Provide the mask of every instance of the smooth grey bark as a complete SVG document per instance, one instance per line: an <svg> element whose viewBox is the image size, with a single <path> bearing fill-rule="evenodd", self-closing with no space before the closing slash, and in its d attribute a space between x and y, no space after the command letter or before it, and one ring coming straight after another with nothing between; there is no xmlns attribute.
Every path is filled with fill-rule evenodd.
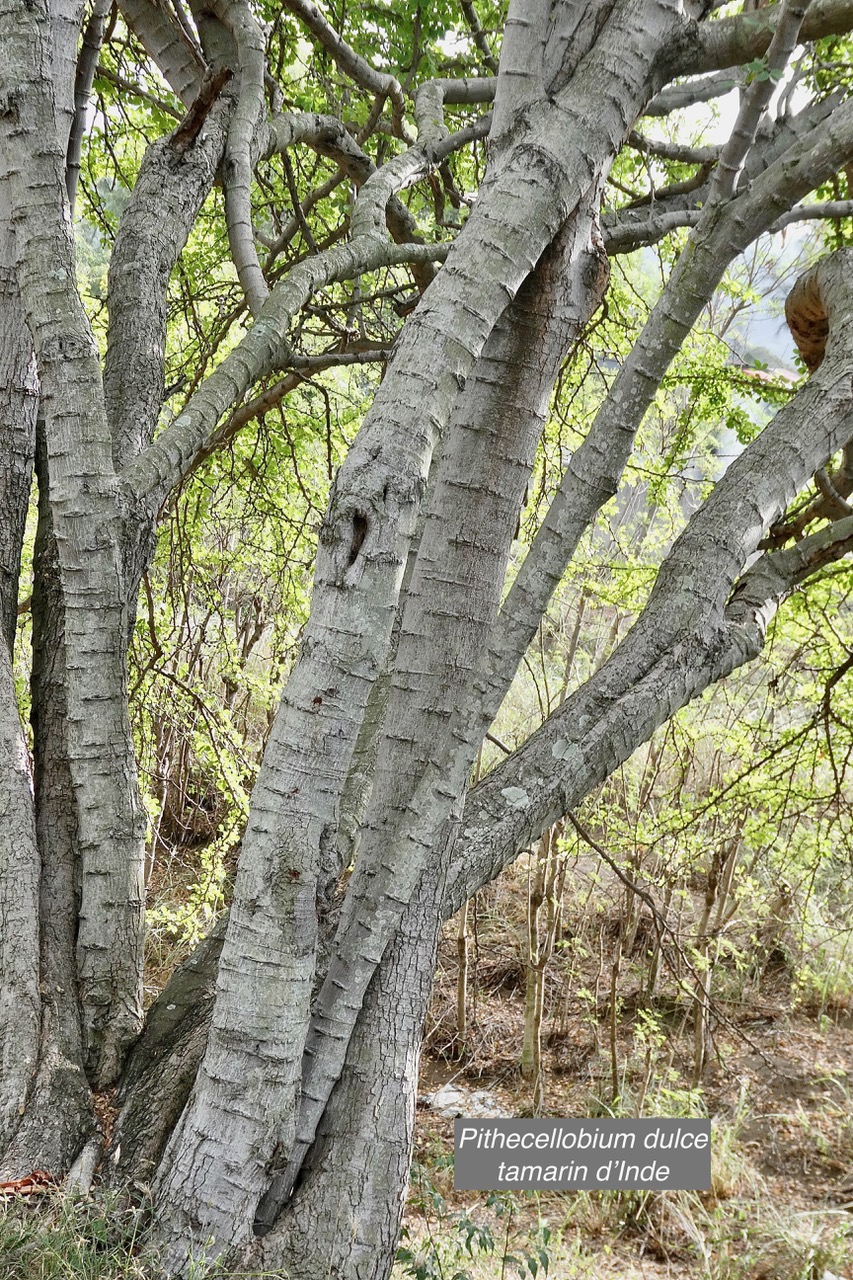
<svg viewBox="0 0 853 1280"><path fill-rule="evenodd" d="M128 25L140 41L179 99L188 107L195 99L200 89L206 65L199 46L188 34L185 27L169 9L153 0L123 0L119 7Z"/></svg>
<svg viewBox="0 0 853 1280"><path fill-rule="evenodd" d="M517 852L568 812L679 707L760 651L766 625L780 599L763 599L761 611L746 621L740 581L744 567L769 529L809 478L853 438L853 408L850 378L853 301L848 288L851 253L845 249L822 261L813 277L825 310L830 337L825 359L810 381L730 466L711 496L693 517L662 566L649 601L637 623L604 667L564 703L513 757L503 762L471 793L462 819L466 856L455 864L448 885L448 913L495 875ZM785 581L779 566L789 562L768 558L768 580ZM524 791L527 798L516 805L503 793L509 784ZM829 540L838 556L846 552L843 537Z"/></svg>
<svg viewBox="0 0 853 1280"><path fill-rule="evenodd" d="M31 685L31 721L33 734L35 823L39 863L37 941L39 967L40 1017L38 1054L23 1117L3 1159L18 1174L35 1168L66 1169L94 1129L91 1095L85 1073L76 958L76 922L80 905L81 875L76 831L74 793L67 748L67 654L64 639L61 573L53 528L44 440L44 426L40 424L37 457L39 512L34 551L34 582L32 602L33 650Z"/></svg>
<svg viewBox="0 0 853 1280"><path fill-rule="evenodd" d="M296 1146L272 1196L283 1198L307 1149L341 1064L340 1049L376 962L392 934L447 815L447 808L467 779L480 742L470 740L461 750L453 715L469 689L502 591L516 519L522 504L554 381L566 353L602 297L609 273L595 222L598 194L592 191L546 253L495 328L457 403L430 478L414 569L408 582L373 769L371 796L359 821L359 853L340 919L328 973L312 1008L312 1028L306 1043ZM423 791L424 776L441 778L440 796L428 797ZM344 868L338 864L326 873L336 878Z"/></svg>
<svg viewBox="0 0 853 1280"><path fill-rule="evenodd" d="M17 705L12 667L18 614L18 592L21 552L31 489L38 394L32 345L18 293L12 231L0 214L0 448L4 462L0 477L0 622L5 643L0 640L0 972L4 981L0 990L0 1150L2 1154L24 1108L38 1050L40 1023L38 906L39 860L35 834L31 769Z"/></svg>
<svg viewBox="0 0 853 1280"><path fill-rule="evenodd" d="M36 353L44 421L44 454L53 533L61 575L62 621L66 667L66 745L75 809L75 837L80 859L81 893L76 945L86 1051L95 1079L103 1084L116 1077L126 1045L138 1034L141 1021L141 914L144 820L136 791L134 758L128 717L123 643L127 605L121 583L120 532L99 366L91 330L75 285L72 231L64 215L67 133L73 114L73 63L64 52L58 90L54 88L53 41L65 27L44 9L11 2L0 7L7 109L1 120L4 186L15 231L17 281ZM67 96L71 111L59 112Z"/></svg>
<svg viewBox="0 0 853 1280"><path fill-rule="evenodd" d="M300 19L325 48L343 72L351 77L355 83L384 99L390 99L393 109L394 124L399 135L411 142L404 123L405 100L402 87L395 76L377 70L348 45L311 0L285 0L286 7Z"/></svg>
<svg viewBox="0 0 853 1280"><path fill-rule="evenodd" d="M425 874L403 916L399 928L371 982L347 1054L346 1065L326 1108L318 1135L301 1170L298 1186L273 1230L248 1254L250 1264L280 1269L294 1280L312 1280L319 1274L333 1280L386 1280L393 1265L411 1162L418 1069L423 1028L434 973L444 869L438 861Z"/></svg>
<svg viewBox="0 0 853 1280"><path fill-rule="evenodd" d="M2 914L2 1022L3 1098L0 1146L4 1168L13 1176L46 1164L63 1169L73 1158L93 1126L89 1089L84 1077L73 950L77 897L74 890L73 856L66 841L63 805L54 803L61 773L55 777L38 821L35 801L46 794L39 768L34 797L32 769L20 723L7 655L4 651L2 682L3 727L2 768L3 818L0 861L0 898ZM11 211L5 192L0 214L0 430L4 462L0 511L0 599L4 632L11 657L15 639L21 550L33 476L39 385L27 313L18 291L16 243L9 226ZM73 26L80 9L73 6L55 6L51 13L53 38L46 54L52 61L53 103L58 138L66 140L73 112ZM48 590L44 578L35 586L31 600L34 646L33 716L37 721L42 692L47 688L38 654L46 652L43 601ZM61 729L62 698L50 702L54 728ZM36 579L44 559L44 538L36 537ZM36 725L33 737L36 761L41 757L44 737ZM54 629L47 646L53 653L60 637Z"/></svg>
<svg viewBox="0 0 853 1280"><path fill-rule="evenodd" d="M313 902L321 846L334 836L339 799L368 695L385 661L404 566L431 457L460 387L498 318L560 226L564 224L621 144L627 125L656 87L655 70L661 43L684 23L680 6L649 0L646 5L618 4L602 36L575 73L570 107L563 89L507 152L427 295L401 336L376 400L339 474L320 541L311 614L300 660L288 684L253 800L219 972L211 1035L196 1087L167 1155L157 1189L164 1233L172 1237L167 1262L178 1270L191 1231L213 1238L213 1252L240 1245L250 1226L277 1145L286 1150L292 1142L302 1031L315 953ZM381 234L384 200L352 222L357 240ZM368 962L375 967L392 928L380 927L381 945ZM460 293L466 296L464 330L455 319ZM370 971L360 964L356 1008ZM303 783L309 774L315 779L307 795ZM241 1088L239 1115L235 1109L237 1083Z"/></svg>
<svg viewBox="0 0 853 1280"><path fill-rule="evenodd" d="M671 75L708 69L740 49L758 57L785 19L710 32L695 21L709 6L662 1L514 6L520 44L508 40L495 86L430 84L416 94L417 141L377 171L341 125L320 117L280 117L252 137L262 73L256 29L240 1L195 7L207 56L250 55L227 132L231 249L258 312L255 325L169 428L151 444L162 392L163 301L169 272L220 157L227 101L214 107L196 155L164 143L150 153L115 252L111 348L104 390L77 292L61 197L70 79L51 53L67 13L0 0L4 178L23 234L14 263L44 385L34 680L37 828L43 847L41 977L44 993L40 1060L16 1151L30 1160L43 1123L58 1166L67 1165L92 1125L83 1059L97 1084L114 1079L138 1018L139 848L124 682L124 650L153 511L205 450L220 421L261 377L289 363L288 327L317 288L379 267L408 261L426 277L447 247L423 245L398 194L451 154L441 102L495 100L493 160L469 224L396 346L380 395L338 479L322 533L312 620L261 771L214 991L218 937L178 974L156 1006L124 1076L116 1155L121 1170L158 1168L166 1266L180 1273L193 1246L214 1258L249 1242L255 1210L275 1172L297 1188L262 1247L269 1262L307 1274L384 1275L390 1264L410 1145L413 1078L440 907L509 857L536 826L606 771L676 706L756 651L778 596L850 545L847 525L766 560L740 578L746 553L833 443L846 392L817 382L801 406L837 423L810 451L795 452L791 414L750 457L754 475L736 474L706 518L727 537L722 595L696 601L694 585L712 576L701 523L673 551L645 620L574 705L575 724L557 718L493 785L472 792L463 822L475 862L443 888L454 819L491 689L475 673L479 646L497 607L509 538L558 359L602 286L599 257L588 248L599 182L643 106ZM349 242L299 264L262 304L246 196L253 152L300 141L336 158L361 184ZM722 268L724 239L754 236L763 197L787 211L792 191L838 160L850 116L841 108L808 158L789 154L771 184L701 215L709 251L685 265L664 304L662 328L653 329L626 375L627 444L650 392ZM359 862L302 1064L316 970L317 899L341 870L340 810L369 699L381 674L389 677L364 810L358 807ZM157 5L134 0L124 6L187 102L197 104L204 62L179 21ZM354 80L392 98L395 135L410 143L401 86L353 53L309 0L289 5ZM564 253L570 308L553 279L530 304L530 289L554 252ZM846 6L817 0L805 22L837 23ZM152 214L158 182L169 192L165 234L159 242ZM609 430L604 439L603 494L622 457ZM120 285L137 250L147 275L134 294ZM164 1157L159 1154L193 1080L195 1088ZM357 1179L344 1172L348 1145L363 1156ZM27 781L21 769L0 776L0 794ZM16 981L32 990L32 948ZM32 896L5 907L32 917ZM326 1228L325 1246L308 1244L313 1226ZM14 718L0 719L14 749ZM542 48L522 66L517 53ZM483 120L464 139L484 136Z"/></svg>
<svg viewBox="0 0 853 1280"><path fill-rule="evenodd" d="M37 1056L29 1052L24 1027L27 1002L21 990L18 1059L36 1069L25 1118L7 1155L11 1166L65 1168L93 1128L91 1105L83 1064L84 1049L78 1004L77 920L82 906L83 879L73 771L70 762L68 683L77 680L76 672L69 676L69 650L65 615L66 593L56 539L56 522L51 500L50 464L43 431L41 448L39 525L35 553L35 587L32 604L34 656L32 690L37 825L41 855L41 907L28 934L20 927L14 943L19 966L33 954L39 967L44 1005ZM30 485L38 385L25 313L18 299L15 273L10 263L4 274L5 289L0 317L4 330L3 355L13 362L4 409L3 424L8 470L4 475L3 576L4 625L13 638L17 600L17 570ZM189 209L184 218L184 239L216 170L215 135L213 165L206 161L204 145L174 158L184 180L179 191ZM3 875L20 877L16 894L25 895L28 878L38 866L38 856L29 871L21 865L26 846L22 835ZM149 349L137 335L145 316L144 298L133 296L139 362L145 367ZM121 910L135 915L137 937L141 937L141 892ZM168 256L172 236L163 236L162 205L158 211L159 252ZM121 844L114 852L117 872L135 874L132 861L124 869ZM66 74L52 82L57 101L71 73L65 58ZM156 409L141 418L152 434L162 394L162 380ZM166 277L160 270L148 284L165 295ZM139 1020L136 1013L121 1037L122 1044L135 1035ZM142 235L132 227L139 273ZM96 948L103 946L97 920L92 927ZM114 1073L122 1054L119 1044L108 1071ZM10 744L9 769L21 765ZM144 182L134 208L145 202L147 191ZM11 982L16 966L10 962L3 970ZM27 811L21 800L20 823L23 831ZM16 1039L4 1036L4 1050L10 1050ZM196 196L191 176L198 186L200 170L202 191ZM133 823L123 818L118 827L133 829ZM133 945L121 944L121 953L133 953ZM10 1090L18 1077L7 1072ZM126 343L123 354L127 358L132 341ZM120 686L118 706L125 701ZM132 987L139 981L130 973Z"/></svg>
<svg viewBox="0 0 853 1280"><path fill-rule="evenodd" d="M81 157L90 99L101 46L107 26L111 5L110 0L94 0L91 13L84 28L75 76L74 89L74 115L69 134L66 161L66 189L70 208L73 215L79 180Z"/></svg>
<svg viewBox="0 0 853 1280"><path fill-rule="evenodd" d="M192 123L193 137L182 127L147 148L130 202L122 215L108 273L108 339L103 378L105 403L113 442L113 461L118 471L136 459L153 438L163 403L168 281L201 207L212 188L223 153L231 105L227 98L212 102L204 116Z"/></svg>
<svg viewBox="0 0 853 1280"><path fill-rule="evenodd" d="M35 446L35 425L38 402L38 387L32 343L18 291L12 230L0 216L0 448L4 462L0 475L0 624L10 656L14 650L18 613L18 590L22 547L32 481Z"/></svg>
<svg viewBox="0 0 853 1280"><path fill-rule="evenodd" d="M546 0L510 0L502 41L496 92L496 103L492 119L491 139L498 144L526 110L541 100L545 92L544 61L548 31L549 6Z"/></svg>
<svg viewBox="0 0 853 1280"><path fill-rule="evenodd" d="M45 28L46 42L41 56L49 59L54 128L64 158L67 154L76 112L75 85L77 66L77 45L86 0L48 0L46 7L48 21Z"/></svg>
<svg viewBox="0 0 853 1280"><path fill-rule="evenodd" d="M38 913L40 868L35 828L30 764L17 708L10 656L4 645L0 645L0 969L3 979L0 989L0 1161L23 1113L38 1054L41 1007L39 988Z"/></svg>

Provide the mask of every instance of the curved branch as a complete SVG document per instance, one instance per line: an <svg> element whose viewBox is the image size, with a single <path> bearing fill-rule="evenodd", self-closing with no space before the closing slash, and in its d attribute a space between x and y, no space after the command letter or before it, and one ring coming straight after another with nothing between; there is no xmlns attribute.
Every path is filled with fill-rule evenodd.
<svg viewBox="0 0 853 1280"><path fill-rule="evenodd" d="M135 82L125 78L99 62L96 71L97 77L105 80L127 94L149 104L163 114L179 121L183 118L181 110L177 109L174 105L163 98L151 93Z"/></svg>
<svg viewBox="0 0 853 1280"><path fill-rule="evenodd" d="M656 139L650 139L633 130L628 136L628 145L641 152L665 159L683 163L702 165L716 162L720 158L721 146L693 146Z"/></svg>
<svg viewBox="0 0 853 1280"><path fill-rule="evenodd" d="M152 0L120 0L119 7L126 22L157 66L172 89L187 107L194 101L199 92L206 65L200 49L174 15L165 7Z"/></svg>
<svg viewBox="0 0 853 1280"><path fill-rule="evenodd" d="M241 0L211 0L211 8L231 34L235 45L239 84L237 104L230 123L222 172L227 230L232 259L252 314L256 315L270 292L260 266L255 244L251 212L251 185L254 166L260 149L258 143L265 111L264 91L266 63L265 41L261 30L248 5Z"/></svg>
<svg viewBox="0 0 853 1280"><path fill-rule="evenodd" d="M380 349L364 352L332 352L312 357L293 356L289 362L292 371L238 408L227 418L197 455L185 478L189 477L215 452L228 446L247 425L277 407L288 394L306 383L306 378L329 369L374 363L390 358L391 350Z"/></svg>
<svg viewBox="0 0 853 1280"><path fill-rule="evenodd" d="M678 228L696 226L709 199L710 182L691 191L679 190L676 185L655 191L653 200L646 199L643 204L636 203L604 215L602 229L609 254L626 253L656 242L669 232ZM785 116L762 130L746 161L743 181L753 182L797 143L810 133L814 140L819 136L815 131L843 105L844 97L837 93L804 109L794 116ZM798 206L784 211L769 230L779 231L792 222L820 217L841 217L853 213L853 203L828 201L825 206L811 205ZM838 165L843 164L843 156L839 153Z"/></svg>
<svg viewBox="0 0 853 1280"><path fill-rule="evenodd" d="M787 213L781 216L772 227L771 231L780 231L793 222L825 219L830 220L853 217L853 199L828 201L820 203L797 205Z"/></svg>
<svg viewBox="0 0 853 1280"><path fill-rule="evenodd" d="M760 652L770 617L781 600L801 581L850 550L853 518L847 517L787 551L761 557L746 573L744 567L769 525L816 469L853 437L853 401L850 376L853 365L853 297L849 288L853 253L845 249L820 263L814 282L829 315L831 339L823 367L728 468L711 497L691 519L662 566L645 611L609 661L509 758L501 763L469 795L461 822L465 842L450 871L444 909L448 915L513 859L517 853L572 808L677 709Z"/></svg>
<svg viewBox="0 0 853 1280"><path fill-rule="evenodd" d="M853 552L853 512L842 517L787 549L762 555L741 578L726 609L726 615L731 622L741 625L755 625L757 618L763 618L765 630L769 610L774 610L782 600L802 584L828 566Z"/></svg>
<svg viewBox="0 0 853 1280"><path fill-rule="evenodd" d="M709 23L696 24L689 45L684 54L673 54L680 64L673 75L689 75L742 65L754 59L763 57L769 48L784 13L784 4L765 6L757 11ZM853 0L812 0L798 35L802 42L815 40L825 36L845 34L853 27Z"/></svg>
<svg viewBox="0 0 853 1280"><path fill-rule="evenodd" d="M643 115L657 117L726 95L743 84L746 76L742 73L734 73L727 69L704 76L680 85L668 87L651 99L644 109Z"/></svg>
<svg viewBox="0 0 853 1280"><path fill-rule="evenodd" d="M391 100L393 118L396 134L409 144L414 141L405 122L405 95L399 81L392 75L378 71L359 55L352 48L332 26L312 0L285 0L285 7L305 24L320 42L341 69L363 88L372 93Z"/></svg>
<svg viewBox="0 0 853 1280"><path fill-rule="evenodd" d="M695 227L701 218L702 210L697 208L662 210L643 219L629 219L623 215L611 215L604 223L602 230L605 246L609 256L613 256L635 252L637 249L655 244L665 236L675 230Z"/></svg>
<svg viewBox="0 0 853 1280"><path fill-rule="evenodd" d="M104 391L113 444L113 457L117 470L129 465L152 440L163 401L168 280L202 205L212 187L225 149L231 103L205 103L193 116L193 109L173 134L152 144L146 151L132 195L122 215L108 274L108 328L104 378ZM202 119L209 125L198 137ZM196 103L204 100L204 83Z"/></svg>
<svg viewBox="0 0 853 1280"><path fill-rule="evenodd" d="M77 66L74 89L74 116L68 143L66 166L66 187L70 208L73 214L79 177L83 141L89 100L97 67L99 54L113 0L95 0L91 14L84 30Z"/></svg>
<svg viewBox="0 0 853 1280"><path fill-rule="evenodd" d="M270 372L287 367L291 358L286 336L289 323L306 300L320 288L332 281L341 281L383 266L443 260L448 251L449 245L391 245L386 240L364 239L332 248L299 264L273 289L248 334L197 390L181 414L141 455L123 469L121 477L131 504L141 503L150 510L157 510L171 489L182 480L212 436L220 419L245 393L252 384Z"/></svg>
<svg viewBox="0 0 853 1280"><path fill-rule="evenodd" d="M731 135L722 150L711 185L710 201L728 199L734 192L742 166L753 143L761 120L775 90L777 80L781 75L797 43L805 14L810 6L810 0L783 0L779 15L767 53L762 76L755 78L742 96L742 102Z"/></svg>
<svg viewBox="0 0 853 1280"><path fill-rule="evenodd" d="M307 221L307 214L319 203L333 192L346 178L346 174L339 167L327 180L311 190L306 197L295 205L293 215L277 237L268 244L268 252L264 265L264 273L269 273L278 256L290 245L299 232L304 230L304 226Z"/></svg>
<svg viewBox="0 0 853 1280"><path fill-rule="evenodd" d="M269 155L302 141L318 153L332 159L357 188L361 188L377 171L376 166L338 118L319 114L281 115L273 117L269 124L264 154ZM418 232L416 220L396 195L392 195L385 210L388 231L397 244L423 244L423 238ZM423 291L433 279L434 269L430 260L413 255L412 262L413 274L419 287Z"/></svg>

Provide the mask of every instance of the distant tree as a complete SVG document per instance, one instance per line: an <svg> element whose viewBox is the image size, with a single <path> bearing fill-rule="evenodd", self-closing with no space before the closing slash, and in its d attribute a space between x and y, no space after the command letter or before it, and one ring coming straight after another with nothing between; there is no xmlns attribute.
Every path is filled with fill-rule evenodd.
<svg viewBox="0 0 853 1280"><path fill-rule="evenodd" d="M794 289L788 315L811 377L729 467L667 555L642 615L608 661L499 766L468 791L475 756L581 538L618 486L639 426L672 362L730 265L760 234L798 219L851 216L844 169L853 159L853 105L845 82L831 92L820 51L853 29L853 4L840 0L721 7L710 0L512 0L508 14L470 2L321 11L311 1L162 3L151 0L0 0L0 611L0 966L0 1137L10 1173L42 1167L86 1181L102 1152L101 1104L115 1085L120 1106L105 1169L152 1184L164 1268L185 1276L193 1257L237 1268L249 1261L295 1278L388 1276L408 1177L420 1038L441 922L571 809L679 707L759 653L778 603L853 547L853 299L848 251L827 258ZM128 701L127 652L159 512L201 459L286 396L306 373L387 356L382 382L336 477L319 533L311 610L254 788L228 915L142 1016L145 814L139 798ZM609 259L679 232L669 279L565 474L508 594L507 561L557 374L607 292ZM195 227L226 238L241 292L230 317L205 302L205 265L189 283L202 350L178 415L163 414L171 278ZM98 205L110 241L106 306L83 306L70 213L83 187L90 210L99 188L83 147L93 84L106 154L114 115L132 99L146 118L110 162L135 174L129 198ZM31 753L20 720L12 669L21 558L33 471L39 488L32 593ZM722 146L655 139L654 122L739 86L738 118ZM792 57L796 84L770 105Z"/></svg>

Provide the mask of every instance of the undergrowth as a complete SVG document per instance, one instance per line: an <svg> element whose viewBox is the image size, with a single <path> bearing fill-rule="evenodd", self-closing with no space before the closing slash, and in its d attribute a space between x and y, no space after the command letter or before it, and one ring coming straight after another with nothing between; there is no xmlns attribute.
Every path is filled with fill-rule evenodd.
<svg viewBox="0 0 853 1280"><path fill-rule="evenodd" d="M853 1222L847 1212L828 1208L805 1213L780 1210L752 1177L742 1190L748 1193L717 1200L715 1194L626 1190L542 1195L536 1192L494 1193L461 1209L453 1209L437 1185L452 1177L452 1156L441 1155L428 1166L415 1165L409 1217L397 1255L396 1280L531 1280L550 1276L565 1280L598 1280L605 1262L610 1273L618 1255L621 1276L647 1275L646 1263L680 1264L677 1274L712 1280L834 1280L853 1256ZM625 1253L636 1256L641 1270L635 1272Z"/></svg>
<svg viewBox="0 0 853 1280"><path fill-rule="evenodd" d="M141 1257L149 1229L145 1211L115 1196L104 1193L92 1198L70 1197L59 1191L51 1191L37 1198L9 1200L0 1214L0 1277L4 1280L151 1280L151 1273Z"/></svg>

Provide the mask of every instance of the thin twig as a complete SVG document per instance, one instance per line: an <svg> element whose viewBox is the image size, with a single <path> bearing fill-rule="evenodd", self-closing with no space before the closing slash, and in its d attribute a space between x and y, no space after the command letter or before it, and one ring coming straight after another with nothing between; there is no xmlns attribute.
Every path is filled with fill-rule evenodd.
<svg viewBox="0 0 853 1280"><path fill-rule="evenodd" d="M724 1013L705 985L695 967L686 955L675 932L663 916L650 894L628 875L597 841L573 813L569 812L566 816L582 840L600 856L627 888L636 894L650 909L658 938L662 957L672 973L680 989L684 989L681 977L662 944L662 934L667 933L679 957L694 981L709 1010L760 1057L765 1066L778 1075L778 1070L762 1048L747 1036L728 1015Z"/></svg>

